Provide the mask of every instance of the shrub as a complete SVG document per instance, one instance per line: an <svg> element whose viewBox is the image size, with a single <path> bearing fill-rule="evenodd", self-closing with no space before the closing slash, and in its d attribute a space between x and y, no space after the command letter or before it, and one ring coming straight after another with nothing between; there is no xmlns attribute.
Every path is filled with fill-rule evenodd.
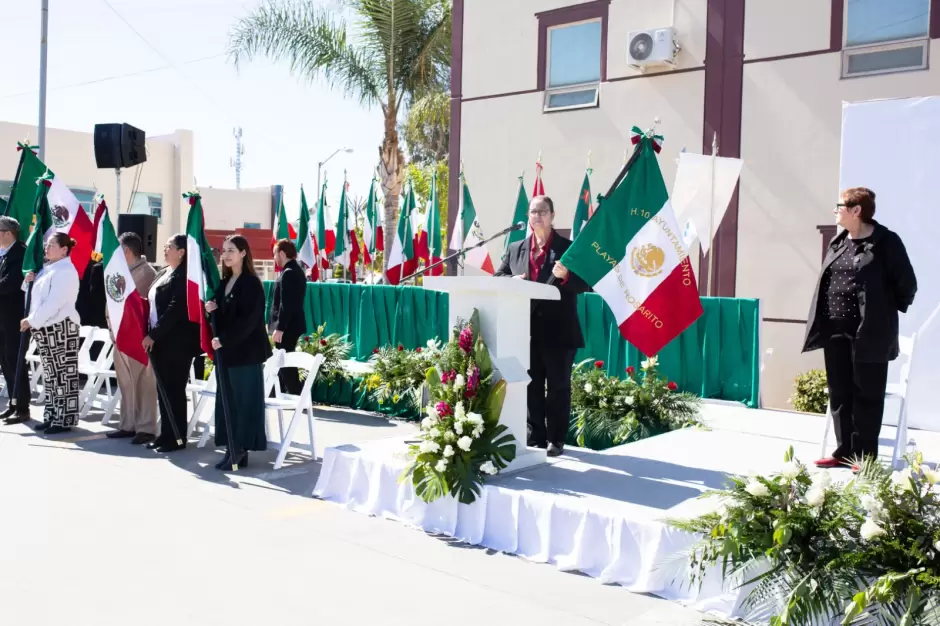
<svg viewBox="0 0 940 626"><path fill-rule="evenodd" d="M828 401L828 391L826 373L822 370L817 369L798 375L795 380L794 395L788 400L797 411L822 414L826 412Z"/></svg>

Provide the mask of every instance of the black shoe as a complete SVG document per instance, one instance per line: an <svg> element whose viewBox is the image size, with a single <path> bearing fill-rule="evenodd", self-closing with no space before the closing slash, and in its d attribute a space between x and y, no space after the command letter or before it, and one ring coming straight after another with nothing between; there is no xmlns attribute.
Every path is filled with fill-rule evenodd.
<svg viewBox="0 0 940 626"><path fill-rule="evenodd" d="M223 457L219 462L214 465L215 469L221 470L223 467L228 466L230 467L231 463L230 461L231 459L230 451L227 449Z"/></svg>
<svg viewBox="0 0 940 626"><path fill-rule="evenodd" d="M547 452L547 456L552 457L556 457L561 456L564 452L564 443L556 444L553 443L548 446Z"/></svg>
<svg viewBox="0 0 940 626"><path fill-rule="evenodd" d="M115 439L126 438L135 436L134 432L122 430L117 430L106 434L106 437L110 439Z"/></svg>
<svg viewBox="0 0 940 626"><path fill-rule="evenodd" d="M4 425L12 425L19 424L27 422L31 419L29 413L25 413L21 414L16 414L13 416L5 418Z"/></svg>
<svg viewBox="0 0 940 626"><path fill-rule="evenodd" d="M534 439L530 439L526 442L528 447L532 447L544 449L547 448L547 442L542 441L540 442Z"/></svg>
<svg viewBox="0 0 940 626"><path fill-rule="evenodd" d="M55 425L51 425L44 431L46 435L54 435L71 432L71 427L66 427Z"/></svg>
<svg viewBox="0 0 940 626"><path fill-rule="evenodd" d="M133 445L138 445L147 444L156 440L155 435L148 433L137 433L133 438L130 443Z"/></svg>
<svg viewBox="0 0 940 626"><path fill-rule="evenodd" d="M240 469L248 466L248 451L242 451L237 461L234 465ZM222 463L218 464L216 467L222 471L233 471L233 465L230 461L229 455L227 454Z"/></svg>
<svg viewBox="0 0 940 626"><path fill-rule="evenodd" d="M157 438L152 441L146 445L147 449L154 450L168 444L168 442L160 438Z"/></svg>
<svg viewBox="0 0 940 626"><path fill-rule="evenodd" d="M186 448L186 443L178 444L175 442L163 444L155 449L159 453L168 453L178 451Z"/></svg>
<svg viewBox="0 0 940 626"><path fill-rule="evenodd" d="M44 421L39 424L33 427L35 431L43 431L51 427L52 425L50 421Z"/></svg>
<svg viewBox="0 0 940 626"><path fill-rule="evenodd" d="M15 415L17 409L11 405L0 415L0 419L7 419Z"/></svg>

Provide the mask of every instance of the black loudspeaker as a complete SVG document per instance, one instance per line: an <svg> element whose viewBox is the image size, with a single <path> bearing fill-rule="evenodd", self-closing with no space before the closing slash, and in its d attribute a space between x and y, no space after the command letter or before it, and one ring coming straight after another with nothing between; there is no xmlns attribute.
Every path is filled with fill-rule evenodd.
<svg viewBox="0 0 940 626"><path fill-rule="evenodd" d="M139 214L118 214L118 236L128 232L136 233L142 240L142 252L148 262L160 264L162 259L156 259L157 249L157 235L158 221L156 216Z"/></svg>
<svg viewBox="0 0 940 626"><path fill-rule="evenodd" d="M101 169L113 169L130 167L147 161L145 145L146 139L145 132L127 124L96 124L94 132L94 148L97 167Z"/></svg>

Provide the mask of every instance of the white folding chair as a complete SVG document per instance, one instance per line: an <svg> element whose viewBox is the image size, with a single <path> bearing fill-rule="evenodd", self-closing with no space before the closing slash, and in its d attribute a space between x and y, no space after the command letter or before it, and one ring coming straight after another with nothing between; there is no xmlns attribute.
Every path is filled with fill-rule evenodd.
<svg viewBox="0 0 940 626"><path fill-rule="evenodd" d="M40 356L38 352L38 345L34 339L32 339L25 355L25 359L29 372L29 388L31 394L39 390L37 401L40 405L45 402L46 392L44 381L44 374ZM88 340L92 335L95 328L88 326L84 326L80 328L79 364L90 362L90 350L91 344Z"/></svg>
<svg viewBox="0 0 940 626"><path fill-rule="evenodd" d="M900 400L896 437L893 448L891 466L899 470L904 463L903 455L908 442L907 415L906 400L908 379L915 346L916 333L910 337L899 336L899 343L900 355L906 357L906 361L901 366L899 382L886 385L885 399L896 398ZM827 448L829 434L834 428L830 405L827 403L824 432L821 449L820 458L824 458L828 455Z"/></svg>
<svg viewBox="0 0 940 626"><path fill-rule="evenodd" d="M116 375L113 368L113 343L109 329L93 328L92 332L82 345L79 354L78 372L88 377L85 386L81 392L79 401L81 408L80 419L84 419L88 413L96 404L106 412L102 418L104 423L111 419L107 412L116 406L115 398L120 399L120 390L116 384L112 393L111 382L112 377L116 381ZM90 360L90 347L98 341L103 345L96 359ZM99 397L102 386L106 386L106 396L103 401ZM83 361L83 351L87 360Z"/></svg>
<svg viewBox="0 0 940 626"><path fill-rule="evenodd" d="M215 431L215 399L217 395L217 383L216 374L217 368L213 368L209 383L204 390L200 391L199 410L199 415L194 414L189 426L189 433L194 430L199 417L206 408L210 411L210 416L207 421L197 446L199 448L205 447L210 437ZM263 392L265 398L269 395L276 381L276 376L284 351L276 349L270 358L265 363L263 369Z"/></svg>
<svg viewBox="0 0 940 626"><path fill-rule="evenodd" d="M208 381L200 378L196 376L195 361L194 362L190 372L190 381L187 385L186 390L190 395L190 397L194 410L199 398L199 392L205 389ZM202 357L207 360L207 356L203 353Z"/></svg>
<svg viewBox="0 0 940 626"><path fill-rule="evenodd" d="M282 466L288 452L293 447L302 447L293 445L294 432L304 415L307 421L309 438L309 450L313 461L317 459L315 440L314 418L312 396L313 388L318 372L324 360L324 356L320 354L315 356L302 352L285 353L278 369L293 368L305 372L304 384L300 395L283 394L276 379L274 385L275 397L265 399L265 410L277 410L280 435L279 452L273 468L278 469ZM287 409L293 412L285 434L284 425L284 413Z"/></svg>
<svg viewBox="0 0 940 626"><path fill-rule="evenodd" d="M193 381L187 387L187 391L193 395L193 412L188 424L187 433L187 439L193 436L200 422L201 417L206 410L214 411L215 398L217 394L216 368L213 368L207 380L203 381ZM199 447L203 447L208 438L209 424L212 420L210 418L204 429L203 433L204 437L200 439Z"/></svg>

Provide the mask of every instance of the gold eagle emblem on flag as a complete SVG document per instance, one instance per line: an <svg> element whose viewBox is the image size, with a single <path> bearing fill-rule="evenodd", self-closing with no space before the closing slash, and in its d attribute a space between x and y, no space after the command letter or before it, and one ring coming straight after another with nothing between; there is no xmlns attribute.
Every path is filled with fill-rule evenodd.
<svg viewBox="0 0 940 626"><path fill-rule="evenodd" d="M651 278L658 275L662 272L665 261L665 253L663 249L653 244L649 243L644 245L634 247L630 255L630 261L633 271L639 276L647 278Z"/></svg>

